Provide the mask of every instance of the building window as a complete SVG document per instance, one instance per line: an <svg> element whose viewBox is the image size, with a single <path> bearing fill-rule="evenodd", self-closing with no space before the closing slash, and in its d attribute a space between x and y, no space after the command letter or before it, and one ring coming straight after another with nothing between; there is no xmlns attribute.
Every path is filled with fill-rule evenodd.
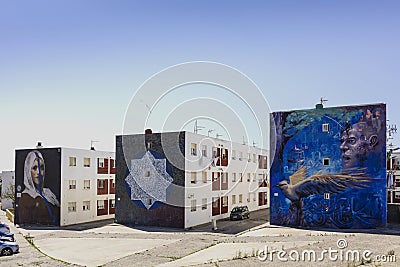
<svg viewBox="0 0 400 267"><path fill-rule="evenodd" d="M98 167L100 168L104 168L104 159L103 158L99 158L98 163Z"/></svg>
<svg viewBox="0 0 400 267"><path fill-rule="evenodd" d="M232 182L236 182L236 173L232 173Z"/></svg>
<svg viewBox="0 0 400 267"><path fill-rule="evenodd" d="M226 159L227 157L227 149L222 149L222 159Z"/></svg>
<svg viewBox="0 0 400 267"><path fill-rule="evenodd" d="M99 180L98 181L98 188L104 188L105 186L105 180L101 179Z"/></svg>
<svg viewBox="0 0 400 267"><path fill-rule="evenodd" d="M219 179L218 174L220 173L216 172L213 172L213 181L218 181L218 177Z"/></svg>
<svg viewBox="0 0 400 267"><path fill-rule="evenodd" d="M76 157L69 157L69 166L76 166Z"/></svg>
<svg viewBox="0 0 400 267"><path fill-rule="evenodd" d="M111 159L112 163L112 168L115 168L116 166L116 161L113 159Z"/></svg>
<svg viewBox="0 0 400 267"><path fill-rule="evenodd" d="M329 166L330 164L330 159L328 158L323 158L323 166Z"/></svg>
<svg viewBox="0 0 400 267"><path fill-rule="evenodd" d="M206 145L202 145L202 155L203 157L207 157L207 146Z"/></svg>
<svg viewBox="0 0 400 267"><path fill-rule="evenodd" d="M251 154L249 153L247 153L247 159L249 163L251 160Z"/></svg>
<svg viewBox="0 0 400 267"><path fill-rule="evenodd" d="M222 183L227 183L228 181L228 173L222 173Z"/></svg>
<svg viewBox="0 0 400 267"><path fill-rule="evenodd" d="M243 173L239 173L239 178L240 178L239 182L243 182Z"/></svg>
<svg viewBox="0 0 400 267"><path fill-rule="evenodd" d="M197 211L196 210L196 200L194 199L195 200L191 200L191 212Z"/></svg>
<svg viewBox="0 0 400 267"><path fill-rule="evenodd" d="M83 209L82 207L83 211L91 210L90 209L90 201L83 201Z"/></svg>
<svg viewBox="0 0 400 267"><path fill-rule="evenodd" d="M115 188L115 180L113 179L111 179L111 188Z"/></svg>
<svg viewBox="0 0 400 267"><path fill-rule="evenodd" d="M195 172L191 172L191 182L192 184L196 184L197 180L197 173Z"/></svg>
<svg viewBox="0 0 400 267"><path fill-rule="evenodd" d="M323 125L322 123L322 131L325 132L329 132L329 128L330 128L328 123L324 123Z"/></svg>
<svg viewBox="0 0 400 267"><path fill-rule="evenodd" d="M146 145L148 150L152 148L152 142L147 142Z"/></svg>
<svg viewBox="0 0 400 267"><path fill-rule="evenodd" d="M144 177L150 177L150 171L151 170L147 169L145 170L144 171L144 175L143 173Z"/></svg>
<svg viewBox="0 0 400 267"><path fill-rule="evenodd" d="M202 210L206 210L207 208L207 198L203 198L202 201Z"/></svg>
<svg viewBox="0 0 400 267"><path fill-rule="evenodd" d="M255 154L253 154L253 161L254 163L257 162L257 155Z"/></svg>
<svg viewBox="0 0 400 267"><path fill-rule="evenodd" d="M219 208L219 203L218 202L219 198L218 197L214 197L212 198L213 202L213 208Z"/></svg>
<svg viewBox="0 0 400 267"><path fill-rule="evenodd" d="M227 207L228 205L228 196L223 196L222 199L222 205L223 207Z"/></svg>
<svg viewBox="0 0 400 267"><path fill-rule="evenodd" d="M212 156L213 158L217 158L218 152L217 151L217 147L213 147L212 150Z"/></svg>
<svg viewBox="0 0 400 267"><path fill-rule="evenodd" d="M115 208L115 199L112 199L111 202L111 208Z"/></svg>
<svg viewBox="0 0 400 267"><path fill-rule="evenodd" d="M153 203L153 199L152 198L148 198L147 201L147 205L151 206Z"/></svg>
<svg viewBox="0 0 400 267"><path fill-rule="evenodd" d="M207 172L203 171L202 174L202 181L203 183L207 183Z"/></svg>
<svg viewBox="0 0 400 267"><path fill-rule="evenodd" d="M76 180L69 180L69 189L76 189Z"/></svg>
<svg viewBox="0 0 400 267"><path fill-rule="evenodd" d="M236 195L232 195L232 205L236 204Z"/></svg>
<svg viewBox="0 0 400 267"><path fill-rule="evenodd" d="M257 181L256 180L256 173L253 173L253 182Z"/></svg>
<svg viewBox="0 0 400 267"><path fill-rule="evenodd" d="M236 150L232 150L232 159L236 159Z"/></svg>
<svg viewBox="0 0 400 267"><path fill-rule="evenodd" d="M251 178L251 174L249 173L247 173L247 182L250 182Z"/></svg>
<svg viewBox="0 0 400 267"><path fill-rule="evenodd" d="M98 200L97 203L97 209L105 209L104 200Z"/></svg>
<svg viewBox="0 0 400 267"><path fill-rule="evenodd" d="M241 160L242 162L243 158L243 153L241 150L239 153L239 160Z"/></svg>
<svg viewBox="0 0 400 267"><path fill-rule="evenodd" d="M193 143L191 143L191 155L196 156L197 156L197 144Z"/></svg>
<svg viewBox="0 0 400 267"><path fill-rule="evenodd" d="M84 158L84 167L90 167L90 158Z"/></svg>
<svg viewBox="0 0 400 267"><path fill-rule="evenodd" d="M68 212L76 212L76 202L68 202Z"/></svg>
<svg viewBox="0 0 400 267"><path fill-rule="evenodd" d="M84 189L90 189L90 180L84 180Z"/></svg>
<svg viewBox="0 0 400 267"><path fill-rule="evenodd" d="M247 200L247 202L250 202L251 198L251 193L248 193Z"/></svg>
<svg viewBox="0 0 400 267"><path fill-rule="evenodd" d="M239 203L242 203L243 202L243 198L242 194L239 194Z"/></svg>
<svg viewBox="0 0 400 267"><path fill-rule="evenodd" d="M395 199L400 199L400 192L395 192Z"/></svg>

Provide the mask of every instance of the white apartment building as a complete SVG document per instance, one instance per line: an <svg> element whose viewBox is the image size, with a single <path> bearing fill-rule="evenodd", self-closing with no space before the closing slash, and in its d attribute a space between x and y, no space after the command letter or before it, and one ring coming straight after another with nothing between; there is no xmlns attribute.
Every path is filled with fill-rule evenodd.
<svg viewBox="0 0 400 267"><path fill-rule="evenodd" d="M214 219L218 220L229 217L230 211L233 207L247 205L250 211L253 211L269 207L269 179L268 175L269 171L268 151L264 149L259 148L201 135L189 132L185 132L185 145L186 149L185 154L185 228L207 223Z"/></svg>
<svg viewBox="0 0 400 267"><path fill-rule="evenodd" d="M115 204L115 152L108 152L78 149L62 148L61 164L61 201L60 226L68 225L93 221L114 218Z"/></svg>
<svg viewBox="0 0 400 267"><path fill-rule="evenodd" d="M41 148L16 150L16 171L15 175L16 201L15 224L51 224L63 226L114 218L115 208L115 152L110 152L59 147L55 148ZM41 179L42 194L36 188L29 189L29 179L34 180L35 171L41 167Z"/></svg>
<svg viewBox="0 0 400 267"><path fill-rule="evenodd" d="M133 224L180 228L188 228L229 217L230 211L233 207L246 205L252 211L269 207L268 200L269 192L269 164L266 150L258 148L185 131L160 133L154 133L150 130L146 130L145 134L137 134L120 136L116 137L117 183L116 194L117 202L115 218L119 223L132 225Z"/></svg>

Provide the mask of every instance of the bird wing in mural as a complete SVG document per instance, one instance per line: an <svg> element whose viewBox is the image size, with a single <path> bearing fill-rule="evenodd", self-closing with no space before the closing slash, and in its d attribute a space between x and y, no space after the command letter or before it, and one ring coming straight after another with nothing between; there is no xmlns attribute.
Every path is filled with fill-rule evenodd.
<svg viewBox="0 0 400 267"><path fill-rule="evenodd" d="M340 193L348 189L354 188L356 189L368 187L367 183L372 181L373 179L360 175L336 174L315 174L299 183L293 186L294 193L301 197L306 197L310 195L316 194L333 193Z"/></svg>
<svg viewBox="0 0 400 267"><path fill-rule="evenodd" d="M291 186L292 185L295 185L305 180L306 176L306 168L305 166L301 166L294 174L289 177Z"/></svg>

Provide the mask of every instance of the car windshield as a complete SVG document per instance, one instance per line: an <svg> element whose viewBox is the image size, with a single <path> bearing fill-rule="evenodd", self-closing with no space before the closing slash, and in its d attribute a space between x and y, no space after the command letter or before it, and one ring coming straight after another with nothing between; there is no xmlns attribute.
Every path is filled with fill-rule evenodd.
<svg viewBox="0 0 400 267"><path fill-rule="evenodd" d="M235 208L234 207L232 211L233 213L240 212L242 211L242 208L240 207L236 207Z"/></svg>

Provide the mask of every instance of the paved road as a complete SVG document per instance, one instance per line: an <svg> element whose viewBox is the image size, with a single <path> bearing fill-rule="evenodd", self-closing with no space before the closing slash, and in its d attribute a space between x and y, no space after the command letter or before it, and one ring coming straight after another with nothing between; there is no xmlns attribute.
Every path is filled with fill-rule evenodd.
<svg viewBox="0 0 400 267"><path fill-rule="evenodd" d="M257 227L264 224L269 221L269 209L261 209L263 210L254 211L250 213L250 218L242 220L234 221L230 221L229 219L217 220L217 230L212 232L235 235L247 230ZM203 225L199 227L195 227L194 230L199 231L210 231L211 227L211 223L206 225Z"/></svg>

